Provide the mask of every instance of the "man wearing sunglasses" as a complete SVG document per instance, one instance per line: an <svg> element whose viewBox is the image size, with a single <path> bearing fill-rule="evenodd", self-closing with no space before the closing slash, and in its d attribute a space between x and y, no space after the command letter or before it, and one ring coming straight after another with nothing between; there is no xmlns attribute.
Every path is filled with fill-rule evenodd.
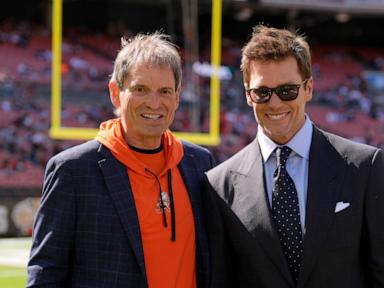
<svg viewBox="0 0 384 288"><path fill-rule="evenodd" d="M255 27L251 38L242 51L242 67L247 103L253 110L258 126L258 132L254 141L231 158L207 173L208 187L205 196L207 228L209 233L211 257L211 287L244 287L277 288L300 287L311 288L384 287L384 154L381 149L355 143L335 135L322 131L312 123L305 111L305 104L312 99L313 83L309 45L304 38L288 31L259 25Z"/></svg>

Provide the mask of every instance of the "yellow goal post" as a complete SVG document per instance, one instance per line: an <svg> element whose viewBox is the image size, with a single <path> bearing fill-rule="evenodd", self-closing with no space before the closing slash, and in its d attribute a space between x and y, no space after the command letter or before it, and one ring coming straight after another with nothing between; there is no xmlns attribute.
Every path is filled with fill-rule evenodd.
<svg viewBox="0 0 384 288"><path fill-rule="evenodd" d="M51 119L50 136L55 139L80 140L84 140L93 139L99 129L93 128L67 127L63 127L61 123L61 111L62 103L61 88L62 40L62 35L63 23L62 19L63 11L63 0L53 0L52 15L52 56L51 105ZM210 81L210 106L209 110L210 120L210 128L208 133L175 132L174 134L180 138L201 145L214 146L220 144L220 87L219 70L221 62L221 42L222 0L212 0L212 16L211 23L212 27L211 36L211 59L212 73Z"/></svg>

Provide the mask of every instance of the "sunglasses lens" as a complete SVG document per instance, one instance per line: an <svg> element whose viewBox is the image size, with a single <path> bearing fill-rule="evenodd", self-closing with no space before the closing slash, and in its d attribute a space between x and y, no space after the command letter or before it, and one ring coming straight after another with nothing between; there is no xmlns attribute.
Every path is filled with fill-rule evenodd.
<svg viewBox="0 0 384 288"><path fill-rule="evenodd" d="M272 92L271 89L270 89L266 87L259 87L261 88L250 89L250 95L253 100L258 103L263 103L268 101Z"/></svg>
<svg viewBox="0 0 384 288"><path fill-rule="evenodd" d="M299 90L299 87L296 85L284 85L282 86L281 86L276 89L276 93L282 100L287 101L293 100L297 98Z"/></svg>

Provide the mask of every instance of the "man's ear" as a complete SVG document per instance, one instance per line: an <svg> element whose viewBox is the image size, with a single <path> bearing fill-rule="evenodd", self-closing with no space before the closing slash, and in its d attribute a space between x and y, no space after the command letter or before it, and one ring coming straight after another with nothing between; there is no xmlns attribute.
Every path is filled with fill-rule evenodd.
<svg viewBox="0 0 384 288"><path fill-rule="evenodd" d="M120 93L120 90L117 84L114 80L110 80L109 85L108 84L109 88L110 98L112 103L115 108L119 108L120 106L120 101L119 97Z"/></svg>
<svg viewBox="0 0 384 288"><path fill-rule="evenodd" d="M176 92L176 110L179 106L180 100L181 88L182 87L179 87Z"/></svg>
<svg viewBox="0 0 384 288"><path fill-rule="evenodd" d="M312 99L313 93L313 79L314 78L310 77L307 82L306 82L304 87L305 89L305 95L304 97L306 102L308 102Z"/></svg>

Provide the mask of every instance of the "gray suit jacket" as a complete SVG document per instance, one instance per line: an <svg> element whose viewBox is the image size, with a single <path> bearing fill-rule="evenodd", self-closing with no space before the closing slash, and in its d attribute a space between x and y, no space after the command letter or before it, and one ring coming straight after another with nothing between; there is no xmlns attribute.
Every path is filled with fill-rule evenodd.
<svg viewBox="0 0 384 288"><path fill-rule="evenodd" d="M47 165L41 204L34 222L31 256L28 265L28 287L114 287L135 288L148 287L143 252L140 229L130 184L125 166L115 159L109 150L96 141L90 141L84 144L69 149L53 157ZM213 166L212 156L207 150L183 141L184 156L178 166L189 194L195 222L196 244L197 279L198 287L207 287L207 280L209 273L208 243L203 218L201 195L203 188L204 172Z"/></svg>
<svg viewBox="0 0 384 288"><path fill-rule="evenodd" d="M365 145L357 144L337 136L322 131L314 127L309 163L308 196L306 206L306 230L301 268L297 287L315 288L384 287L384 154L382 150ZM207 173L208 186L205 200L212 261L212 274L211 287L247 287L276 288L295 287L281 247L273 221L264 183L263 161L257 139L236 155ZM349 207L335 214L335 209L338 202L350 203Z"/></svg>

